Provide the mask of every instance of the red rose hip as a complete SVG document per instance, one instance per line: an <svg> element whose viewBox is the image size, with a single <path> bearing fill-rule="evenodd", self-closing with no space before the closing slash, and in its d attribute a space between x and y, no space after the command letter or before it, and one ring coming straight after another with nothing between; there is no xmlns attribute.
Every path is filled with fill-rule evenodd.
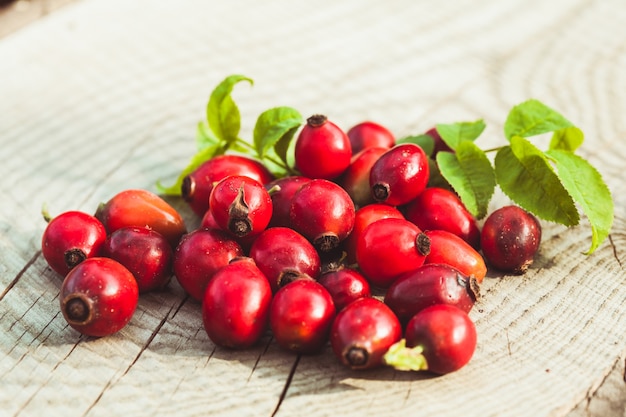
<svg viewBox="0 0 626 417"><path fill-rule="evenodd" d="M44 231L41 244L43 256L50 267L56 272L64 277L73 268L85 259L98 256L105 241L107 233L104 226L96 217L80 211L67 211L50 220Z"/></svg>
<svg viewBox="0 0 626 417"><path fill-rule="evenodd" d="M487 272L487 267L481 254L464 240L453 233L443 230L429 230L424 233L430 238L430 251L425 260L425 264L445 264L455 268L468 277L472 277L481 284Z"/></svg>
<svg viewBox="0 0 626 417"><path fill-rule="evenodd" d="M236 349L241 349L250 347L257 343L267 329L272 292L269 284L266 278L256 266L251 258L242 257L234 259L215 274L208 284L202 300L202 312L203 324L208 336L216 345Z"/></svg>
<svg viewBox="0 0 626 417"><path fill-rule="evenodd" d="M70 271L63 282L59 296L61 311L68 324L73 328L83 334L96 337L100 337L112 334L122 329L131 319L136 309L139 295L137 283L131 272L117 261L108 258L94 257L85 260Z"/></svg>
<svg viewBox="0 0 626 417"><path fill-rule="evenodd" d="M495 268L505 272L510 272L516 274L523 274L530 267L539 248L541 240L541 226L538 220L532 214L517 206L512 205L499 208L491 213L485 221L481 234L481 248L488 263Z"/></svg>
<svg viewBox="0 0 626 417"><path fill-rule="evenodd" d="M308 118L307 123L302 129L297 137L294 150L295 162L296 167L303 176L314 179L319 178L331 180L336 178L349 166L352 155L349 137L337 125L328 120L326 116L317 114Z"/></svg>
<svg viewBox="0 0 626 417"><path fill-rule="evenodd" d="M380 300L371 298L362 298L351 303L338 313L333 323L330 339L332 350L339 361L344 365L355 370L362 370L375 368L383 365L383 356L392 345L400 340L402 333L400 322L391 309Z"/></svg>
<svg viewBox="0 0 626 417"><path fill-rule="evenodd" d="M365 149L376 147L388 149L395 145L395 136L385 127L380 124L370 121L365 121L355 125L348 130L347 135L350 141L353 155L355 155Z"/></svg>
<svg viewBox="0 0 626 417"><path fill-rule="evenodd" d="M324 286L331 295L337 312L338 312L352 302L358 299L371 296L371 291L369 283L365 277L355 269L345 267L328 271L324 273L318 278L318 282Z"/></svg>

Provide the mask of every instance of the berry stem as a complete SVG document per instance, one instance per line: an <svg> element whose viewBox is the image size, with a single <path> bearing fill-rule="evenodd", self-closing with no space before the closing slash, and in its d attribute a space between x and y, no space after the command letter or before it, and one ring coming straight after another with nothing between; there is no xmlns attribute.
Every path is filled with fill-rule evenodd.
<svg viewBox="0 0 626 417"><path fill-rule="evenodd" d="M428 370L428 365L423 353L423 349L420 345L412 348L406 347L406 339L402 339L390 347L383 357L383 362L397 370L406 371L419 371Z"/></svg>

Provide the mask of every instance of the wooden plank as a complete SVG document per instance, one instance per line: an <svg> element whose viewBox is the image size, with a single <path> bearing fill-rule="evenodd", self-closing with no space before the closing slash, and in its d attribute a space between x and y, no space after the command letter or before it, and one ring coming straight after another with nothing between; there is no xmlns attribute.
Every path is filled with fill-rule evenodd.
<svg viewBox="0 0 626 417"><path fill-rule="evenodd" d="M467 0L450 5L419 2L375 3L326 2L322 8L306 9L277 0L242 6L189 1L176 3L90 0L65 9L0 41L0 151L3 203L0 207L0 295L0 408L8 415L116 414L163 415L185 411L185 415L301 415L364 415L419 410L432 415L569 415L624 416L623 354L626 319L621 311L626 300L623 266L626 259L623 166L626 148L618 139L624 130L625 77L622 29L626 8L619 2L506 2ZM188 300L174 281L169 291L143 297L131 324L116 336L96 340L80 336L65 324L58 310L59 278L47 268L37 249L44 225L39 212L45 201L55 213L72 207L92 212L99 202L126 187L154 188L156 179L172 180L192 154L195 123L202 118L209 89L226 75L237 70L255 78L254 88L238 87L235 93L243 115L242 136L249 136L257 113L272 105L292 105L305 114L324 111L344 127L368 117L386 123L399 135L421 132L435 123L484 117L489 126L483 145L497 146L506 109L529 96L546 101L580 125L588 135L582 152L600 169L615 194L616 220L611 238L591 257L582 256L591 236L586 223L573 230L545 223L542 250L534 268L525 277L489 277L484 286L485 297L472 313L479 330L479 349L468 368L441 378L384 370L357 374L341 367L327 349L319 355L299 357L281 350L268 335L257 348L237 353L214 347L201 328L199 305ZM192 230L199 223L182 201L172 200ZM500 194L493 205L507 201Z"/></svg>

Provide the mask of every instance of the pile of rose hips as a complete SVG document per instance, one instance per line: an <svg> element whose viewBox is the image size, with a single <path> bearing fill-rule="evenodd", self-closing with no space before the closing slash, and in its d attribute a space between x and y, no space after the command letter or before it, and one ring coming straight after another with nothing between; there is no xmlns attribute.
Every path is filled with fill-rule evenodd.
<svg viewBox="0 0 626 417"><path fill-rule="evenodd" d="M366 121L345 132L322 115L313 115L300 131L295 144L295 165L299 174L275 179L265 165L251 158L233 154L217 156L204 163L182 181L181 195L201 220L201 227L188 232L180 214L162 198L146 190L132 189L120 192L98 208L94 215L71 210L50 219L42 240L42 252L50 267L64 277L59 299L62 313L71 327L86 335L103 336L117 332L130 321L141 293L165 288L173 275L189 296L201 303L202 320L208 336L217 345L239 350L253 346L267 330L284 350L305 354L318 353L328 342L340 362L353 369L369 369L386 364L401 369L428 370L439 375L462 368L474 354L477 339L475 326L468 314L477 300L478 289L487 272L487 264L508 273L523 273L531 263L540 243L541 229L535 217L516 206L506 206L490 214L480 231L477 221L469 212L451 189L429 186L429 159L420 146L410 143L396 143L393 135L381 125ZM435 130L429 130L438 151L448 152Z"/></svg>

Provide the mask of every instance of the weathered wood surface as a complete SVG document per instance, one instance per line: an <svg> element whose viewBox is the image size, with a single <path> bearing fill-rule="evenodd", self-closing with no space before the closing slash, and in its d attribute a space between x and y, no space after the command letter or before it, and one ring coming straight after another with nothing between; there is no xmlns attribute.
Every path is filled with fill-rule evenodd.
<svg viewBox="0 0 626 417"><path fill-rule="evenodd" d="M0 415L279 415L389 415L397 412L427 415L500 416L626 416L624 373L626 321L626 218L623 174L626 158L626 28L626 4L620 0L526 1L468 0L449 3L430 1L321 1L314 5L276 0L260 2L82 0L0 40L0 231ZM584 257L591 234L586 224L570 229L544 223L544 242L534 268L522 277L488 277L484 286L484 298L472 313L479 331L479 347L471 363L459 372L439 378L385 370L357 374L341 367L327 349L321 355L298 357L280 350L269 336L255 349L236 353L213 346L202 329L198 304L187 299L175 281L166 292L143 296L131 324L116 335L100 339L82 337L65 324L57 306L60 278L48 269L38 249L44 224L39 211L46 201L53 213L75 208L92 212L98 203L127 187L152 188L157 179L172 180L194 151L193 136L211 88L230 73L242 73L255 79L254 87L237 87L237 98L243 117L243 134L249 137L256 115L274 105L291 105L306 115L323 111L343 127L371 117L387 125L399 136L423 131L435 123L484 118L489 126L479 144L486 147L502 143L502 123L510 106L534 96L562 111L587 133L582 152L602 173L614 194L617 215L611 236L594 255ZM198 222L181 201L174 200L192 229Z"/></svg>

